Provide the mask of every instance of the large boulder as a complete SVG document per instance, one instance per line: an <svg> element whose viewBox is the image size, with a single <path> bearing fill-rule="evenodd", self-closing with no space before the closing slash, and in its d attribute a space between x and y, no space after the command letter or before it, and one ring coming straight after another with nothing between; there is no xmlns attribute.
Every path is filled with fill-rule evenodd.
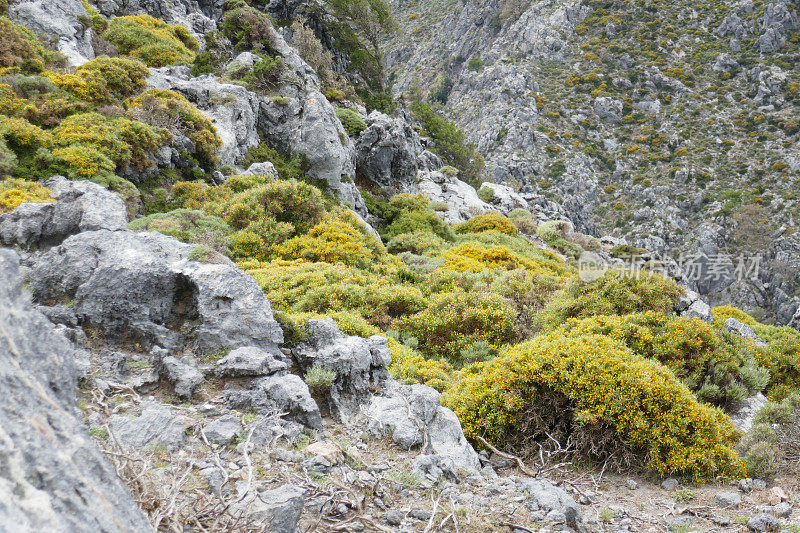
<svg viewBox="0 0 800 533"><path fill-rule="evenodd" d="M0 248L0 393L4 399L0 407L0 455L3 465L0 476L0 529L7 531L93 532L150 531L149 525L130 495L94 443L82 423L75 405L76 385L72 346L42 314L32 309L29 294L23 289L18 256L10 250Z"/></svg>
<svg viewBox="0 0 800 533"><path fill-rule="evenodd" d="M233 165L242 159L250 148L254 147L260 142L257 127L260 102L256 94L239 85L219 82L211 75L192 77L188 66L172 66L152 70L147 83L152 88L173 90L183 95L199 109L214 125L223 144L219 153L221 164Z"/></svg>
<svg viewBox="0 0 800 533"><path fill-rule="evenodd" d="M723 331L735 334L751 340L758 346L766 346L767 344L755 333L751 327L732 317L726 319L723 325Z"/></svg>
<svg viewBox="0 0 800 533"><path fill-rule="evenodd" d="M101 329L107 341L138 345L146 351L157 345L172 351L184 350L200 354L213 353L242 346L254 346L274 352L283 339L282 330L273 317L270 305L253 279L230 263L215 264L198 262L188 258L195 247L158 233L98 230L76 234L33 260L30 287L39 301L72 301L74 310L81 324Z"/></svg>
<svg viewBox="0 0 800 533"><path fill-rule="evenodd" d="M83 22L87 18L87 13L80 0L54 0L45 2L38 0L23 0L9 3L8 8L9 19L29 29L38 35L54 38L57 50L63 54L72 66L79 66L96 57L92 45L92 29L85 26Z"/></svg>
<svg viewBox="0 0 800 533"><path fill-rule="evenodd" d="M440 405L440 395L436 390L424 385L401 385L393 380L387 387L383 394L374 396L364 409L370 431L379 436L390 435L393 441L400 446L407 449L422 447L422 454L434 455L452 462L454 469L463 473L474 474L480 469L480 462L477 454L465 438L460 422L454 412Z"/></svg>
<svg viewBox="0 0 800 533"><path fill-rule="evenodd" d="M0 244L20 246L24 248L53 246L58 244L71 235L85 231L105 229L110 230L121 230L127 228L128 221L124 202L118 195L93 182L85 181L71 181L61 176L55 176L45 181L44 186L50 188L52 197L57 201L50 203L26 203L19 206L12 212L0 215Z"/></svg>
<svg viewBox="0 0 800 533"><path fill-rule="evenodd" d="M347 336L340 331L333 319L309 320L306 327L309 333L307 341L295 350L295 357L305 372L314 367L335 372L335 378L327 394L327 399L333 413L344 421L358 411L359 406L369 400L373 391L384 387L390 378L387 368L392 358L384 337L374 336L367 339L355 336Z"/></svg>
<svg viewBox="0 0 800 533"><path fill-rule="evenodd" d="M419 135L403 116L391 117L376 110L366 118L367 128L360 133L355 143L356 157L356 173L359 179L363 179L388 189L393 193L406 192L413 188L419 170L430 171L437 170L442 167L441 159L425 148Z"/></svg>
<svg viewBox="0 0 800 533"><path fill-rule="evenodd" d="M315 430L321 430L323 426L319 407L311 396L308 386L298 375L280 373L252 380L246 389L229 388L224 395L226 402L230 408L244 410L250 409L260 414L267 415L278 413L285 413L288 418Z"/></svg>
<svg viewBox="0 0 800 533"><path fill-rule="evenodd" d="M453 176L437 171L420 171L417 178L416 190L424 195L432 202L442 202L447 204L447 211L441 213L443 219L449 223L453 224L465 221L475 216L493 210L492 206L481 200L473 187Z"/></svg>

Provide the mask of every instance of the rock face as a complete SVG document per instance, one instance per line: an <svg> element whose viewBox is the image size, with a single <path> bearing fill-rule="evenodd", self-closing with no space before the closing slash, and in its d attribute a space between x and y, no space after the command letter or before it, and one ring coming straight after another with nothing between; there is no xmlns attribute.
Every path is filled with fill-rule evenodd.
<svg viewBox="0 0 800 533"><path fill-rule="evenodd" d="M449 223L453 224L465 221L477 215L492 210L491 206L479 198L474 188L457 178L438 171L429 172L421 171L417 179L416 190L424 195L432 202L443 202L447 204L447 211L440 213L443 219Z"/></svg>
<svg viewBox="0 0 800 533"><path fill-rule="evenodd" d="M0 409L0 451L4 466L0 475L0 523L6 531L95 532L150 531L149 525L131 497L93 442L81 422L75 404L75 371L72 360L74 350L67 339L57 333L45 317L32 309L29 296L22 288L18 257L10 250L0 249L0 389L3 399Z"/></svg>
<svg viewBox="0 0 800 533"><path fill-rule="evenodd" d="M219 82L212 76L192 77L188 66L176 66L152 69L148 82L149 86L160 89L168 89L181 93L212 121L223 144L219 153L221 164L233 165L243 158L247 151L258 144L259 138L257 129L260 103L257 96L240 85Z"/></svg>
<svg viewBox="0 0 800 533"><path fill-rule="evenodd" d="M685 294L678 299L673 306L674 309L678 315L688 318L697 318L709 323L713 323L713 317L711 307L705 302L701 298L699 294L693 291L687 290Z"/></svg>
<svg viewBox="0 0 800 533"><path fill-rule="evenodd" d="M371 431L378 435L390 435L396 444L407 449L422 445L424 454L433 454L447 461L451 461L454 470L470 473L476 472L480 467L478 455L466 440L457 417L452 411L440 405L440 395L435 389L422 385L401 385L393 381L382 396L375 396L365 408L365 412Z"/></svg>
<svg viewBox="0 0 800 533"><path fill-rule="evenodd" d="M34 0L25 0L11 3L8 8L9 18L15 22L24 26L37 34L56 38L56 49L66 56L71 66L79 66L96 57L92 45L92 29L84 26L82 19L88 15L80 0L57 0L46 2Z"/></svg>
<svg viewBox="0 0 800 533"><path fill-rule="evenodd" d="M74 310L81 323L102 328L108 339L122 340L126 337L147 347L156 345L169 349L189 349L198 353L209 353L233 347L253 345L269 349L282 342L282 333L261 290L251 278L230 264L210 264L187 259L194 247L157 233L98 230L76 234L36 259L32 267L32 290L40 301L74 300Z"/></svg>
<svg viewBox="0 0 800 533"><path fill-rule="evenodd" d="M292 374L279 373L252 380L248 389L232 389L225 392L225 399L230 408L241 409L251 409L260 414L266 415L283 412L287 413L287 417L314 430L321 430L323 427L320 409L312 397L306 384L299 376Z"/></svg>
<svg viewBox="0 0 800 533"><path fill-rule="evenodd" d="M139 449L145 449L160 445L166 446L170 451L180 447L184 440L185 429L183 423L172 414L169 407L162 405L153 404L143 406L141 414L135 418L130 418L120 415L115 415L110 418L109 423L110 432L122 445Z"/></svg>
<svg viewBox="0 0 800 533"><path fill-rule="evenodd" d="M766 343L755 333L751 327L732 317L729 317L725 322L723 326L723 330L730 333L734 333L751 340L758 346L766 346Z"/></svg>
<svg viewBox="0 0 800 533"><path fill-rule="evenodd" d="M43 185L52 190L51 195L56 201L52 203L25 203L10 213L0 215L0 243L8 246L18 245L24 248L47 247L61 243L68 236L85 231L96 230L121 230L127 228L128 221L124 203L118 195L93 182L85 181L70 181L61 176L54 176L46 181Z"/></svg>
<svg viewBox="0 0 800 533"><path fill-rule="evenodd" d="M442 168L442 159L425 149L419 136L405 117L391 117L378 111L374 111L366 118L367 128L358 135L355 146L356 156L356 173L359 179L363 179L378 185L392 193L407 192L412 189L419 171L433 171Z"/></svg>
<svg viewBox="0 0 800 533"><path fill-rule="evenodd" d="M296 349L294 354L302 369L307 372L314 367L335 372L336 376L326 396L332 411L341 419L346 421L357 411L359 406L369 399L373 391L383 388L390 378L388 368L391 356L384 337L376 336L365 339L360 337L343 335L333 320L329 318L321 320L309 320L306 327L309 332L308 341Z"/></svg>

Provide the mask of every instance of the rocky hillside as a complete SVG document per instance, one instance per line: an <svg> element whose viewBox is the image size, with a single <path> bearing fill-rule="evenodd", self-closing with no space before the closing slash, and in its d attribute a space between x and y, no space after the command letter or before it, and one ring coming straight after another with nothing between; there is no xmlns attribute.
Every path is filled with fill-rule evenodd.
<svg viewBox="0 0 800 533"><path fill-rule="evenodd" d="M792 85L797 29L795 4L687 7L651 4L413 3L390 5L380 0L305 2L108 2L19 0L0 7L0 357L4 357L0 427L0 531L583 531L797 530L800 467L800 333L797 329L798 248L793 229L797 116ZM740 273L710 260L721 250L766 254L759 268ZM705 252L698 267L663 251ZM747 126L738 118L750 105L760 117Z"/></svg>
<svg viewBox="0 0 800 533"><path fill-rule="evenodd" d="M690 4L670 1L555 2L425 0L393 3L400 29L386 42L386 64L396 95L417 88L459 126L486 159L487 179L558 202L578 229L597 236L611 234L653 254L699 263L696 287L716 303L730 302L786 325L798 310L798 243L797 238L800 114L798 4L791 1L726 3L710 1ZM739 257L762 255L758 275L738 276ZM712 260L689 261L700 254Z"/></svg>

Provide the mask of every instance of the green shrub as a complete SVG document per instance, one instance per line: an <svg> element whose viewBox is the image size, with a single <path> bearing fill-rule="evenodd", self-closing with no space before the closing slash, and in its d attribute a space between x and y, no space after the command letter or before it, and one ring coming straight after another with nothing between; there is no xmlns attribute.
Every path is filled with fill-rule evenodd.
<svg viewBox="0 0 800 533"><path fill-rule="evenodd" d="M620 343L603 336L594 335L566 338L556 335L543 336L504 351L495 359L470 366L457 373L450 388L443 397L443 403L457 414L468 438L481 436L511 452L524 455L538 450L533 444L539 439L544 445L549 432L564 442L570 435L580 445L584 454L603 460L614 454L638 464L659 475L678 474L697 482L714 480L717 476L740 477L745 469L733 448L739 435L728 417L718 409L698 403L690 391L659 363L636 355Z"/></svg>
<svg viewBox="0 0 800 533"><path fill-rule="evenodd" d="M432 296L428 309L398 322L398 326L418 339L420 349L427 355L435 357L445 357L454 362L458 361L462 350L480 341L487 341L495 351L503 344L514 339L514 326L517 314L510 302L497 294L487 293L471 293L455 291Z"/></svg>
<svg viewBox="0 0 800 533"><path fill-rule="evenodd" d="M422 211L403 211L386 229L383 235L385 239L391 239L403 233L414 233L427 232L432 233L447 241L454 241L454 235L453 230L437 214L430 210Z"/></svg>
<svg viewBox="0 0 800 533"><path fill-rule="evenodd" d="M240 164L246 168L254 163L267 161L272 162L280 178L286 180L291 179L304 180L308 165L307 161L304 155L296 155L281 153L274 149L266 142L262 142L249 150Z"/></svg>
<svg viewBox="0 0 800 533"><path fill-rule="evenodd" d="M601 334L620 341L638 355L660 361L688 386L700 401L721 406L732 405L765 388L770 373L756 364L755 353L742 339L719 333L703 321L669 316L652 311L643 313L621 316L596 316L579 320L569 320L558 331L565 336L575 336Z"/></svg>
<svg viewBox="0 0 800 533"><path fill-rule="evenodd" d="M467 65L467 68L472 71L476 71L481 69L480 68L486 63L478 57L474 57L469 60L469 61Z"/></svg>
<svg viewBox="0 0 800 533"><path fill-rule="evenodd" d="M490 214L477 215L469 220L455 226L455 231L459 233L477 233L489 231L494 231L513 236L518 235L518 230L512 221L499 213L488 213Z"/></svg>
<svg viewBox="0 0 800 533"><path fill-rule="evenodd" d="M473 144L467 142L464 132L439 114L428 104L420 100L417 95L411 105L410 109L415 120L419 122L425 134L431 138L433 142L431 148L443 159L445 163L458 169L463 180L474 185L478 182L484 166L484 160Z"/></svg>
<svg viewBox="0 0 800 533"><path fill-rule="evenodd" d="M66 62L60 54L47 50L30 30L9 20L6 16L0 16L0 33L3 37L0 41L0 69L18 69L18 72L33 74L43 71L46 66L53 64L60 64Z"/></svg>
<svg viewBox="0 0 800 533"><path fill-rule="evenodd" d="M243 79L252 88L258 91L268 91L276 88L281 82L285 69L285 64L283 58L279 56L272 56L261 54L262 60L254 64L253 68L245 74Z"/></svg>
<svg viewBox="0 0 800 533"><path fill-rule="evenodd" d="M448 245L445 240L433 233L425 231L418 232L404 233L398 234L389 241L386 246L388 251L393 254L405 252L411 252L418 255L435 255Z"/></svg>
<svg viewBox="0 0 800 533"><path fill-rule="evenodd" d="M336 111L337 116L342 123L345 130L349 136L357 136L362 131L367 128L367 125L363 118L354 110L347 108L337 108Z"/></svg>
<svg viewBox="0 0 800 533"><path fill-rule="evenodd" d="M573 231L572 224L564 220L551 220L540 225L537 230L537 235L551 246L560 239L563 239Z"/></svg>
<svg viewBox="0 0 800 533"><path fill-rule="evenodd" d="M126 101L129 115L138 120L157 128L162 128L173 134L180 134L188 136L193 143L195 149L194 154L202 166L209 167L214 165L219 161L218 152L222 143L212 122L184 97L176 92L160 89L149 89L135 98L131 98Z"/></svg>
<svg viewBox="0 0 800 533"><path fill-rule="evenodd" d="M146 14L115 17L108 22L108 30L103 33L102 37L116 46L120 54L133 56L139 58L151 67L160 67L172 64L191 62L199 48L198 43L183 26L170 24Z"/></svg>
<svg viewBox="0 0 800 533"><path fill-rule="evenodd" d="M316 364L306 371L304 379L312 395L317 396L325 394L329 391L336 378L336 372L330 369L326 369Z"/></svg>
<svg viewBox="0 0 800 533"><path fill-rule="evenodd" d="M219 217L207 214L202 211L190 209L179 209L163 213L157 213L132 221L129 225L130 229L140 231L156 231L173 237L183 242L203 244L226 255L230 253L229 246L229 235L234 231L224 220Z"/></svg>
<svg viewBox="0 0 800 533"><path fill-rule="evenodd" d="M643 248L639 248L629 245L619 245L613 247L610 252L612 256L619 258L628 259L639 256L647 251Z"/></svg>
<svg viewBox="0 0 800 533"><path fill-rule="evenodd" d="M632 274L622 270L610 270L597 280L587 283L576 277L571 279L563 290L556 294L543 311L539 319L541 324L547 327L556 327L570 318L587 318L599 315L622 315L652 311L671 315L673 302L684 290L673 280L654 273L641 272Z"/></svg>
<svg viewBox="0 0 800 533"><path fill-rule="evenodd" d="M478 198L485 202L490 203L495 199L494 190L490 187L481 187L477 192Z"/></svg>
<svg viewBox="0 0 800 533"><path fill-rule="evenodd" d="M226 12L219 26L220 32L231 41L237 51L252 50L267 52L275 50L277 43L278 35L274 27L270 16L248 5L244 1L233 3Z"/></svg>

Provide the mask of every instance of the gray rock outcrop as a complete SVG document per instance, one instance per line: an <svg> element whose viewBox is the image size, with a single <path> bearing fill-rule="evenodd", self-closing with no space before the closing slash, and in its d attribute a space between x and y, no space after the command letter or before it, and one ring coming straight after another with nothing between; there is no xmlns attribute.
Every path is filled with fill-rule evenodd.
<svg viewBox="0 0 800 533"><path fill-rule="evenodd" d="M267 415L277 413L286 413L288 418L315 430L321 430L323 426L320 410L310 393L308 386L298 375L280 373L252 380L247 389L230 389L225 392L224 397L229 407L242 410L251 409L257 413Z"/></svg>
<svg viewBox="0 0 800 533"><path fill-rule="evenodd" d="M203 34L217 29L216 21L221 17L224 7L224 0L179 0L175 1L161 0L97 0L96 6L100 13L108 17L146 13L154 17L173 24L179 24L187 28L200 41Z"/></svg>
<svg viewBox="0 0 800 533"><path fill-rule="evenodd" d="M528 505L532 511L545 511L545 521L554 526L568 527L571 531L582 532L586 531L586 526L579 508L576 502L564 489L555 486L549 481L543 478L529 478L518 477L514 478L521 490L528 494Z"/></svg>
<svg viewBox="0 0 800 533"><path fill-rule="evenodd" d="M31 288L39 301L73 301L73 308L81 323L101 328L108 341L140 343L146 349L156 346L175 351L186 350L203 354L243 346L257 346L271 351L283 341L282 330L273 317L269 303L253 279L231 264L214 264L192 261L187 258L194 247L158 233L101 230L78 233L34 260L31 273Z"/></svg>
<svg viewBox="0 0 800 533"><path fill-rule="evenodd" d="M23 203L12 212L0 215L0 243L8 246L18 245L24 248L47 247L59 244L67 237L84 231L99 230L121 230L127 228L128 220L124 202L118 195L93 182L85 181L71 181L61 176L55 176L45 181L43 185L51 190L51 195L56 201L49 203Z"/></svg>
<svg viewBox="0 0 800 533"><path fill-rule="evenodd" d="M370 399L373 392L384 387L390 378L388 370L391 356L384 337L374 336L367 339L343 334L333 320L329 318L320 320L314 319L307 322L306 327L309 332L309 338L293 352L303 371L307 371L315 367L320 369L334 371L336 376L326 395L331 409L336 416L345 421L358 411L358 407Z"/></svg>
<svg viewBox="0 0 800 533"><path fill-rule="evenodd" d="M492 210L492 206L481 200L473 187L453 176L437 171L421 171L417 178L416 190L427 197L432 202L443 202L447 204L447 211L440 213L443 219L450 224L454 224L465 221L475 216Z"/></svg>
<svg viewBox="0 0 800 533"><path fill-rule="evenodd" d="M723 324L723 331L736 334L743 337L751 340L758 346L766 346L766 343L755 333L751 327L732 317L728 317Z"/></svg>
<svg viewBox="0 0 800 533"><path fill-rule="evenodd" d="M168 406L159 404L144 404L138 417L130 417L122 415L113 415L109 420L109 430L114 439L122 445L128 447L145 450L161 445L170 450L175 450L183 444L185 437L185 428L183 423L173 414Z"/></svg>
<svg viewBox="0 0 800 533"><path fill-rule="evenodd" d="M392 117L378 111L374 111L366 118L367 128L360 133L355 142L356 162L356 172L359 179L363 179L378 185L392 193L407 192L412 189L419 171L433 171L442 167L442 159L425 149L419 135L404 116Z"/></svg>
<svg viewBox="0 0 800 533"><path fill-rule="evenodd" d="M131 497L90 437L75 406L76 383L72 347L65 337L55 332L51 323L40 313L32 309L29 296L22 287L18 256L10 250L0 249L0 389L3 399L0 409L0 455L4 466L0 472L0 526L4 531L95 532L150 531L149 525Z"/></svg>
<svg viewBox="0 0 800 533"><path fill-rule="evenodd" d="M461 472L476 473L480 468L480 462L477 454L465 438L458 418L452 411L440 405L440 395L436 390L424 385L402 385L392 382L383 395L373 397L370 403L363 408L370 430L377 435L390 435L396 444L407 449L422 447L422 453L429 455L434 454L446 460L452 461L453 469Z"/></svg>
<svg viewBox="0 0 800 533"><path fill-rule="evenodd" d="M221 164L233 165L242 159L250 148L254 147L259 143L258 126L259 109L260 105L258 96L239 85L219 82L211 75L192 77L188 66L172 66L152 70L147 83L152 88L173 90L183 95L199 109L214 125L223 144L219 153Z"/></svg>
<svg viewBox="0 0 800 533"><path fill-rule="evenodd" d="M84 26L82 22L87 15L85 8L79 0L56 0L45 2L34 0L24 0L10 3L8 7L8 14L10 19L39 35L54 37L57 50L63 54L72 66L80 66L95 57L92 41L93 30Z"/></svg>

